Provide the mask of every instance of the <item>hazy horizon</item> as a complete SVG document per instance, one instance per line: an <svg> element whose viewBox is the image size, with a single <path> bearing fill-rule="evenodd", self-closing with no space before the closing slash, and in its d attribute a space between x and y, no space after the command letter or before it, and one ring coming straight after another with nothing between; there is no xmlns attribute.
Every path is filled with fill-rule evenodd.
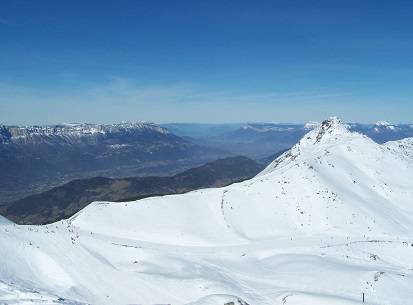
<svg viewBox="0 0 413 305"><path fill-rule="evenodd" d="M29 126L49 126L69 124L85 124L102 125L106 125L126 123L152 123L158 125L178 124L199 125L211 125L215 126L220 125L232 125L255 124L272 124L289 125L287 124L296 125L303 125L309 123L321 123L323 120L318 121L312 120L305 122L285 122L277 121L279 122L264 121L230 122L217 123L199 122L161 122L161 123L149 121L134 121L125 120L117 122L61 122L53 124L4 124L0 121L0 125L8 126L9 127L16 126L20 127ZM354 121L342 122L348 124L355 123L365 125L372 125L377 124L381 122L386 122L391 125L406 124L406 125L413 124L413 122L392 122L385 120L381 120L374 122L358 122ZM324 118L327 119L328 117Z"/></svg>

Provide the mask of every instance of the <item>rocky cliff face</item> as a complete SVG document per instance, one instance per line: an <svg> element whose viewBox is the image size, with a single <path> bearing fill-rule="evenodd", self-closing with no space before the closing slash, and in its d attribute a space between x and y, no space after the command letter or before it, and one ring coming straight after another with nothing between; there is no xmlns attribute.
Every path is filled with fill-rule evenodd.
<svg viewBox="0 0 413 305"><path fill-rule="evenodd" d="M3 125L4 132L8 137L9 140L15 143L28 144L37 144L52 140L74 144L79 141L83 142L88 139L92 141L96 139L108 138L108 137L121 134L141 134L148 133L170 135L171 133L166 129L152 123L142 123L122 122L124 123L107 125L97 124L66 124L39 126L11 126L7 127Z"/></svg>
<svg viewBox="0 0 413 305"><path fill-rule="evenodd" d="M0 144L4 144L9 143L10 140L12 136L9 130L6 126L2 125L0 125Z"/></svg>

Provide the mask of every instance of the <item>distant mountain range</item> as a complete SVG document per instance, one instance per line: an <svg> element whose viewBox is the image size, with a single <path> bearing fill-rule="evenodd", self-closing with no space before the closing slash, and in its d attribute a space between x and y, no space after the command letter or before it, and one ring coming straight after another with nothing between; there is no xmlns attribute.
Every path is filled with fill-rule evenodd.
<svg viewBox="0 0 413 305"><path fill-rule="evenodd" d="M0 303L23 303L29 301L50 304L157 304L225 305L234 304L286 305L311 304L360 305L365 295L366 304L411 305L413 298L413 204L413 143L411 138L379 144L362 134L349 131L349 126L332 116L306 134L290 149L277 158L254 178L220 188L203 189L178 195L153 197L129 202L95 201L68 219L44 226L19 226L0 217Z"/></svg>
<svg viewBox="0 0 413 305"><path fill-rule="evenodd" d="M217 134L216 130L210 126L201 125L200 127L209 127L197 132L198 136L194 137L192 131L185 132L187 129L181 124L171 126L172 124L166 125L173 130L179 129L180 135L187 140L198 145L214 148L220 147L237 155L242 155L254 159L260 159L269 156L276 152L287 149L294 145L305 133L314 128L314 124L284 124L262 123L250 123L242 125L229 124L223 133ZM224 129L220 124L218 129L224 131ZM189 123L188 127L194 125Z"/></svg>
<svg viewBox="0 0 413 305"><path fill-rule="evenodd" d="M125 123L106 125L84 124L63 124L51 126L37 126L21 127L0 125L0 191L0 203L7 203L22 197L63 183L75 179L101 176L118 177L171 174L221 158L233 155L218 148L203 147L187 141L173 134L169 130L151 123Z"/></svg>
<svg viewBox="0 0 413 305"><path fill-rule="evenodd" d="M318 122L309 122L305 124L258 123L213 125L211 124L167 124L163 125L188 140L196 144L215 148L218 147L231 152L237 155L243 155L255 159L266 157L276 152L290 148L296 143L309 131L320 125ZM368 136L376 142L380 144L389 141L393 141L413 136L413 124L391 124L384 121L380 121L374 124L346 123L347 128L351 131L359 132Z"/></svg>
<svg viewBox="0 0 413 305"><path fill-rule="evenodd" d="M354 123L347 123L346 125L350 131L354 131L359 132L366 135L376 142L380 144L384 143L388 141L394 141L413 136L413 124L391 124L385 121L380 121L374 124L369 125Z"/></svg>
<svg viewBox="0 0 413 305"><path fill-rule="evenodd" d="M307 132L320 125L316 121L305 124L256 123L240 124L166 124L161 126L151 123L138 123L124 122L117 124L102 125L96 124L63 124L48 126L8 126L0 125L0 172L0 204L8 204L26 196L44 191L72 180L99 177L119 178L154 175L163 176L172 175L217 159L240 155L255 159L261 159L290 148ZM399 124L393 125L382 121L375 124L346 123L347 129L367 135L378 143L413 136L413 124Z"/></svg>

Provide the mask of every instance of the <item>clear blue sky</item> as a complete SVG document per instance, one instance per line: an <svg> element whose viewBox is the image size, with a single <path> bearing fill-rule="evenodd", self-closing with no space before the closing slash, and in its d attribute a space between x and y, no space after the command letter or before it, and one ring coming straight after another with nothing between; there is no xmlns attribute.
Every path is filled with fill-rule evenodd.
<svg viewBox="0 0 413 305"><path fill-rule="evenodd" d="M51 124L62 122L114 123L124 120L136 121L221 123L226 122L303 122L322 119L336 114L344 121L373 122L384 119L394 123L413 121L413 3L409 1L360 0L326 1L128 1L80 0L38 1L1 0L0 5L0 125Z"/></svg>

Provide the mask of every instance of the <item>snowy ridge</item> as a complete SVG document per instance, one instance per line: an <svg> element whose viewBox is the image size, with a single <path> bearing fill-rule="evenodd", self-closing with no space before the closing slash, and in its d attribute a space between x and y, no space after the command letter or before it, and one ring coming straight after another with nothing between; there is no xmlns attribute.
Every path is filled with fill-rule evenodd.
<svg viewBox="0 0 413 305"><path fill-rule="evenodd" d="M382 120L377 122L376 121L375 125L380 126L390 126L390 123L384 120Z"/></svg>
<svg viewBox="0 0 413 305"><path fill-rule="evenodd" d="M200 190L181 195L157 197L126 203L95 202L67 220L46 226L16 226L9 224L0 227L1 256L0 276L5 283L16 282L21 286L85 303L100 304L211 304L223 305L229 302L236 304L277 304L296 305L303 304L360 305L362 293L366 294L366 304L379 305L405 305L413 302L413 221L413 164L404 152L412 149L410 145L379 145L362 135L348 131L339 119L333 117L325 121L255 178L223 188Z"/></svg>
<svg viewBox="0 0 413 305"><path fill-rule="evenodd" d="M161 127L153 123L142 123L123 122L118 124L101 125L97 124L75 123L65 123L57 125L43 126L9 126L7 128L13 138L23 138L33 136L78 136L76 137L98 134L116 133L117 132L138 131L152 130L160 133L167 134L171 133L166 129Z"/></svg>
<svg viewBox="0 0 413 305"><path fill-rule="evenodd" d="M309 130L311 130L317 128L320 124L319 122L313 121L309 121L311 122L307 122L304 127L304 129Z"/></svg>
<svg viewBox="0 0 413 305"><path fill-rule="evenodd" d="M397 141L391 141L383 144L383 146L387 147L395 152L413 159L413 138L407 138Z"/></svg>

